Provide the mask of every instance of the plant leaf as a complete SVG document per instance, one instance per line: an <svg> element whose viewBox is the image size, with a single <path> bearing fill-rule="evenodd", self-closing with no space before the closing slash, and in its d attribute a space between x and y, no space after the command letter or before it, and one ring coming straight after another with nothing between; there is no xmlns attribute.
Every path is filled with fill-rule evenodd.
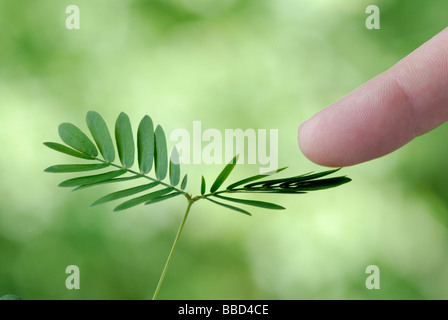
<svg viewBox="0 0 448 320"><path fill-rule="evenodd" d="M238 156L239 155L235 156L231 162L227 164L218 176L214 182L211 188L210 187L210 192L213 193L219 189L219 188L230 174L237 163Z"/></svg>
<svg viewBox="0 0 448 320"><path fill-rule="evenodd" d="M231 209L250 216L252 215L247 211L243 209L227 204L216 201L207 197L204 199L206 199L216 204L220 205L229 209Z"/></svg>
<svg viewBox="0 0 448 320"><path fill-rule="evenodd" d="M181 183L181 190L184 190L187 184L187 179L188 181L187 175L186 173Z"/></svg>
<svg viewBox="0 0 448 320"><path fill-rule="evenodd" d="M283 168L263 174L259 174L236 182L228 186L226 189L229 190L233 189L239 186L247 183L250 182L272 175L276 173L278 173L286 169L288 167L283 167Z"/></svg>
<svg viewBox="0 0 448 320"><path fill-rule="evenodd" d="M104 184L119 182L127 181L137 179L143 177L141 176L136 175L134 176L122 177L118 178L114 178L107 180L94 183L87 184L81 185L72 190L72 191L76 191L81 190L86 188L95 186L99 185Z"/></svg>
<svg viewBox="0 0 448 320"><path fill-rule="evenodd" d="M58 143L52 142L44 142L44 145L56 151L72 156L84 159L93 160L96 158L93 156L82 153L66 146Z"/></svg>
<svg viewBox="0 0 448 320"><path fill-rule="evenodd" d="M70 123L63 123L59 125L58 130L59 135L64 142L69 146L75 149L84 154L89 155L92 159L98 155L98 151L93 143L79 128L74 125Z"/></svg>
<svg viewBox="0 0 448 320"><path fill-rule="evenodd" d="M271 180L267 180L259 182L252 183L244 186L246 188L250 188L256 186L261 185L265 187L268 186L272 186L276 184L284 183L288 183L312 180L315 179L331 174L341 169L339 168L337 169L329 170L314 174L310 174L310 173L300 175L288 178L277 179Z"/></svg>
<svg viewBox="0 0 448 320"><path fill-rule="evenodd" d="M310 180L314 180L331 174L336 172L340 170L342 168L338 168L330 170L329 170L312 174L311 173L303 175L302 176L299 180L302 181Z"/></svg>
<svg viewBox="0 0 448 320"><path fill-rule="evenodd" d="M165 133L160 125L157 125L155 132L155 153L154 160L155 164L156 176L159 180L163 180L167 174L168 166L167 149Z"/></svg>
<svg viewBox="0 0 448 320"><path fill-rule="evenodd" d="M334 178L330 178L318 180L309 181L305 182L301 182L293 185L293 188L298 190L305 191L310 191L326 189L336 187L349 182L351 181L351 179L346 177L336 177Z"/></svg>
<svg viewBox="0 0 448 320"><path fill-rule="evenodd" d="M278 181L276 181L276 185L271 184L267 186L263 185L259 186L254 186L249 188L245 186L244 188L240 189L234 189L227 191L233 193L246 193L250 192L271 193L295 193L293 194L301 193L305 193L309 191L321 190L336 187L351 181L351 179L344 176L338 177L322 179L306 181L295 182L295 180L288 180L292 178L284 179L288 182L281 183Z"/></svg>
<svg viewBox="0 0 448 320"><path fill-rule="evenodd" d="M173 187L169 187L164 189L163 189L144 195L127 201L121 204L114 209L114 211L119 211L127 209L135 206L153 199L158 198L170 192L175 189Z"/></svg>
<svg viewBox="0 0 448 320"><path fill-rule="evenodd" d="M135 150L132 129L129 117L125 113L121 112L116 121L115 128L115 135L117 147L118 152L120 160L123 166L127 168L131 168L134 164Z"/></svg>
<svg viewBox="0 0 448 320"><path fill-rule="evenodd" d="M205 176L202 176L201 185L201 195L204 195L206 190L206 183L204 177Z"/></svg>
<svg viewBox="0 0 448 320"><path fill-rule="evenodd" d="M158 202L169 199L170 198L177 196L183 193L181 192L178 191L178 192L171 193L145 202L145 205L147 205Z"/></svg>
<svg viewBox="0 0 448 320"><path fill-rule="evenodd" d="M138 161L140 170L144 175L151 171L153 162L155 142L154 141L154 131L152 119L148 116L146 114L141 121L139 125L137 136L138 156Z"/></svg>
<svg viewBox="0 0 448 320"><path fill-rule="evenodd" d="M215 197L217 197L221 199L244 204L252 206L260 207L268 209L281 210L285 209L284 207L268 202L253 200L239 199L227 197L219 195L215 195Z"/></svg>
<svg viewBox="0 0 448 320"><path fill-rule="evenodd" d="M82 185L101 182L104 181L117 177L127 172L126 168L121 170L111 171L109 172L96 175L86 176L74 178L67 180L64 181L59 184L60 187L76 187Z"/></svg>
<svg viewBox="0 0 448 320"><path fill-rule="evenodd" d="M92 203L91 207L111 201L115 200L142 192L152 188L155 187L161 183L157 181L151 183L139 186L134 187L119 191L106 195Z"/></svg>
<svg viewBox="0 0 448 320"><path fill-rule="evenodd" d="M170 175L170 181L171 185L175 186L179 183L180 179L180 170L179 155L177 151L176 147L174 147L171 154L170 161L170 167L169 171Z"/></svg>
<svg viewBox="0 0 448 320"><path fill-rule="evenodd" d="M240 189L236 189L229 191L232 193L278 193L299 194L305 194L308 192L291 188L287 189L288 188L281 188L283 189L277 188L272 188L256 187L258 188Z"/></svg>
<svg viewBox="0 0 448 320"><path fill-rule="evenodd" d="M108 162L113 162L115 159L115 151L114 147L109 131L105 122L103 118L97 112L93 111L88 111L86 119L87 125L101 153L104 159Z"/></svg>
<svg viewBox="0 0 448 320"><path fill-rule="evenodd" d="M96 170L104 168L109 166L109 164L107 163L102 163L100 164L70 164L56 165L49 167L44 170L46 172L57 173L78 172Z"/></svg>

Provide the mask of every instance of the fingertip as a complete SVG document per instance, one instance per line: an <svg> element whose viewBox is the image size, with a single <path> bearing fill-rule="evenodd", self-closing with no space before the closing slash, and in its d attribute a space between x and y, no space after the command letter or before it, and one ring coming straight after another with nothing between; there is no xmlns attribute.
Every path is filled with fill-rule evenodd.
<svg viewBox="0 0 448 320"><path fill-rule="evenodd" d="M315 116L301 123L298 128L298 142L299 148L303 155L308 159L314 163L322 166L331 167L339 167L342 165L336 161L336 163L332 158L327 156L327 152L320 142L322 137L321 136L322 131L318 130L319 124L319 114L316 114Z"/></svg>
<svg viewBox="0 0 448 320"><path fill-rule="evenodd" d="M317 164L330 167L345 167L368 161L382 156L391 152L409 141L412 136L412 131L408 123L408 105L407 101L390 76L386 74L372 79L346 96L320 111L300 126L298 142L302 152L308 159Z"/></svg>
<svg viewBox="0 0 448 320"><path fill-rule="evenodd" d="M430 131L448 120L448 92L445 87L448 82L448 62L446 58L448 51L448 28L413 52L387 71L375 77L301 124L298 129L298 142L300 150L310 160L319 165L339 167L348 166L375 159L381 157L394 151L418 136Z"/></svg>
<svg viewBox="0 0 448 320"><path fill-rule="evenodd" d="M300 123L298 127L298 138L297 136L299 148L302 153L303 154L310 160L314 162L309 156L309 152L308 148L309 144L309 140L307 137L307 132L305 126L306 121L304 121Z"/></svg>

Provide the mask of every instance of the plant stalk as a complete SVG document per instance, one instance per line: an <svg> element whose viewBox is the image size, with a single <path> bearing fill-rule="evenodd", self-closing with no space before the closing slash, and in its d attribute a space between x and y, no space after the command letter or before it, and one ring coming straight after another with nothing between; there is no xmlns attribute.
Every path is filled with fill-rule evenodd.
<svg viewBox="0 0 448 320"><path fill-rule="evenodd" d="M157 286L153 296L152 300L156 300L160 289L167 271L169 265L174 251L175 249L181 233L185 224L187 218L191 207L195 200L190 198L188 200L188 205L183 219L178 231L175 239L168 257L161 275Z"/></svg>

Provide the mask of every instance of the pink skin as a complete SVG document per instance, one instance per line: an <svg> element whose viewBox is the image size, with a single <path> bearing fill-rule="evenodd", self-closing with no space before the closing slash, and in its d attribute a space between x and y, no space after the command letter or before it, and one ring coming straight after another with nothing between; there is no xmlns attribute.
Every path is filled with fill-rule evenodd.
<svg viewBox="0 0 448 320"><path fill-rule="evenodd" d="M316 114L311 118L300 125L298 133L299 146L304 155L312 161L320 165L332 167L340 167L353 165L383 156L399 148L413 139L435 128L448 120L448 27L440 33L417 49L388 70L365 83L341 99Z"/></svg>

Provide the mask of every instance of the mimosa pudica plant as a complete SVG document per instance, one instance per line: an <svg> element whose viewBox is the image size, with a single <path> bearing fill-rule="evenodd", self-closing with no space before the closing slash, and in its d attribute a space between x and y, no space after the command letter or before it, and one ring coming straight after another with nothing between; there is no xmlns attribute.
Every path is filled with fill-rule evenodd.
<svg viewBox="0 0 448 320"><path fill-rule="evenodd" d="M200 194L194 196L186 191L188 180L186 173L181 180L179 155L175 146L168 157L167 141L164 131L160 125L154 128L153 121L147 114L139 123L135 144L130 118L122 111L115 122L115 145L107 125L101 115L94 111L88 111L86 119L86 123L94 142L76 126L70 123L59 124L58 133L64 144L53 142L45 142L44 145L59 152L78 158L88 160L92 163L78 164L61 164L48 167L44 171L52 173L69 173L105 170L93 175L88 174L63 181L58 186L73 188L74 191L110 183L120 184L120 182L139 179L144 182L140 185L108 194L93 202L92 206L126 198L130 198L115 207L114 211L121 211L141 204L148 205L183 195L187 202L186 210L153 296L156 300L175 249L191 208L195 202L205 199L215 204L246 215L252 215L244 206L250 206L273 210L282 210L286 208L274 203L256 200L241 199L230 195L247 194L302 194L312 191L337 187L352 180L345 176L323 178L337 171L341 168L315 173L308 173L285 178L265 179L283 171L286 167L268 173L251 176L222 187L236 165L238 157L237 155L226 165L207 190L204 176L202 176ZM138 171L132 169L136 158L138 163ZM118 152L119 164L116 160L115 146Z"/></svg>

